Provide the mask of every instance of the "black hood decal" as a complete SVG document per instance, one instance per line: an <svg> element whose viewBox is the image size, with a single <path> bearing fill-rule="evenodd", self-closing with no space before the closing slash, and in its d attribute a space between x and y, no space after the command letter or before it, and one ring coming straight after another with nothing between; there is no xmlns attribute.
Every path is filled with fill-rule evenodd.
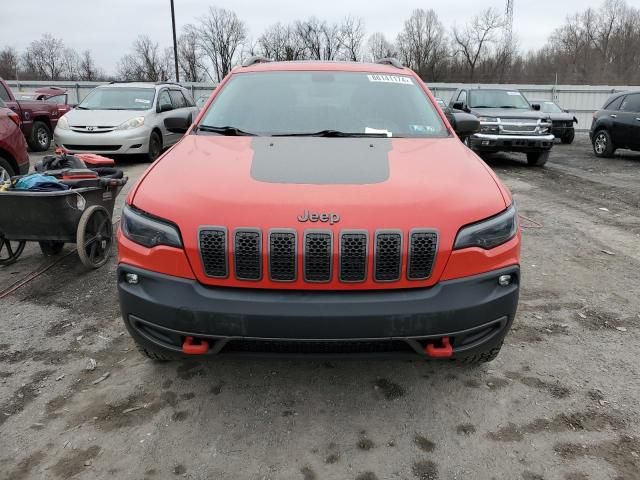
<svg viewBox="0 0 640 480"><path fill-rule="evenodd" d="M389 161L388 156L392 146L390 138L334 138L312 137L257 137L252 139L252 148L254 152L251 168L251 177L258 181L272 183L317 184L371 184L385 182L389 177Z"/></svg>

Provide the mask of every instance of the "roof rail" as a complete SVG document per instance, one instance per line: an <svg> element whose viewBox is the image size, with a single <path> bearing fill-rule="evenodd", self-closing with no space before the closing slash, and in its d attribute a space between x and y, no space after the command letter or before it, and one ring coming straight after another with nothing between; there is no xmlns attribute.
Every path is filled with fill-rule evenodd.
<svg viewBox="0 0 640 480"><path fill-rule="evenodd" d="M375 61L376 64L384 64L393 66L400 69L403 69L404 67L400 61L395 58L389 57L384 57L386 58L382 58Z"/></svg>
<svg viewBox="0 0 640 480"><path fill-rule="evenodd" d="M261 56L252 56L244 62L242 63L242 67L247 67L260 63L266 63L274 61L272 59Z"/></svg>

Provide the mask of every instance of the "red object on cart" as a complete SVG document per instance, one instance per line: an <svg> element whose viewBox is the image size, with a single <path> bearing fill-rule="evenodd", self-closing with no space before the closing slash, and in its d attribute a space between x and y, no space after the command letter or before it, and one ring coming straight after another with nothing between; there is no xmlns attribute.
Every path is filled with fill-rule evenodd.
<svg viewBox="0 0 640 480"><path fill-rule="evenodd" d="M104 167L116 165L113 159L96 154L88 153L84 154L72 154L76 157L80 159L89 167ZM54 154L58 155L69 154L67 150L61 147L57 147Z"/></svg>

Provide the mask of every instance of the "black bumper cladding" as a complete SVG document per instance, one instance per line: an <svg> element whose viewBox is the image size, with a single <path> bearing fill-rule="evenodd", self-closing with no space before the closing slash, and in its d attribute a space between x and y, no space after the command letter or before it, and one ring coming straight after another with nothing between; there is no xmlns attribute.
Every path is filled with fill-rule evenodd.
<svg viewBox="0 0 640 480"><path fill-rule="evenodd" d="M179 278L122 265L118 269L118 288L123 318L131 333L161 348L180 353L186 337L192 337L206 341L211 346L206 353L245 354L366 354L383 355L407 353L425 355L425 345L443 337L450 337L454 354L468 354L498 344L506 334L514 318L518 300L520 273L517 265L471 277L441 282L430 288L375 291L287 291L210 287L203 286L196 281ZM498 285L498 276L511 274L512 282L506 286ZM138 284L126 283L126 273L138 274Z"/></svg>

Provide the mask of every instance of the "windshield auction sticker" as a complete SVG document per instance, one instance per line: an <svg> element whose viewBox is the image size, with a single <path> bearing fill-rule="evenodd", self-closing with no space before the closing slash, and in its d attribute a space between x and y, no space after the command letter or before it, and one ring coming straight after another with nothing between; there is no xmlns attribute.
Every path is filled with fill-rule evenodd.
<svg viewBox="0 0 640 480"><path fill-rule="evenodd" d="M404 76L387 75L379 74L369 74L368 77L369 81L373 82L392 83L408 85L413 85L412 79L408 77Z"/></svg>

